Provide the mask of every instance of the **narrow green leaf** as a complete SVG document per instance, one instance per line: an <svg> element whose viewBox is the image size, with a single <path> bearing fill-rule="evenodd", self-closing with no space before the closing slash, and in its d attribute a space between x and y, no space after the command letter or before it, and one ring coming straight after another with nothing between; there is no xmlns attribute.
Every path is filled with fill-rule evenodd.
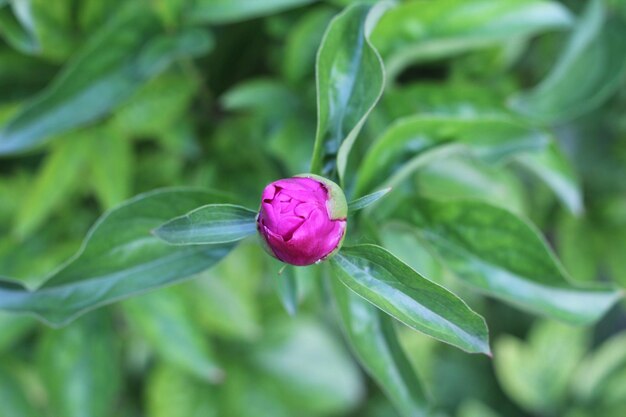
<svg viewBox="0 0 626 417"><path fill-rule="evenodd" d="M398 215L419 227L421 237L431 244L446 266L464 282L479 290L523 309L574 324L590 324L596 321L623 295L622 291L612 288L580 288L571 284L562 267L538 231L528 222L506 210L480 201L464 200L441 202L423 199L412 199L405 202L398 210Z"/></svg>
<svg viewBox="0 0 626 417"><path fill-rule="evenodd" d="M175 245L219 244L238 241L256 232L256 212L241 206L226 204L210 204L193 210L186 214L168 221L154 230L153 234L165 242Z"/></svg>
<svg viewBox="0 0 626 417"><path fill-rule="evenodd" d="M349 212L354 212L360 210L373 204L378 200L383 197L393 189L389 187L384 189L383 189L362 197L350 202L348 205Z"/></svg>
<svg viewBox="0 0 626 417"><path fill-rule="evenodd" d="M384 17L372 35L373 42L384 58L389 77L393 78L407 66L414 63L445 58L478 49L502 45L509 41L528 37L545 31L570 27L572 20L571 15L565 7L556 2L539 0L474 0L470 2L463 0L450 0L441 2L421 1L404 2Z"/></svg>
<svg viewBox="0 0 626 417"><path fill-rule="evenodd" d="M610 17L601 0L589 1L586 9L562 54L550 73L540 84L530 91L514 96L511 101L512 108L524 115L546 123L554 123L566 121L586 113L602 104L610 95L618 89L626 71L626 56L623 52L624 48L623 41L626 36L626 25L621 16L616 13Z"/></svg>
<svg viewBox="0 0 626 417"><path fill-rule="evenodd" d="M405 162L419 153L440 145L457 143L467 148L472 154L491 162L497 162L522 152L543 149L550 141L550 135L542 130L523 125L511 117L485 115L466 117L443 115L418 115L401 119L389 127L373 144L359 167L355 195L361 195L381 183L393 173L395 167Z"/></svg>
<svg viewBox="0 0 626 417"><path fill-rule="evenodd" d="M316 137L311 166L311 172L329 176L336 172L342 179L349 152L368 115L381 97L384 86L384 68L380 57L369 41L369 35L380 17L389 5L385 1L375 6L360 4L350 6L332 20L328 27L318 51L316 67L318 120Z"/></svg>
<svg viewBox="0 0 626 417"><path fill-rule="evenodd" d="M423 384L418 377L400 345L391 319L371 304L351 291L338 280L331 280L331 286L334 298L339 311L343 329L355 354L368 373L380 386L402 416L409 417L425 417L430 415L431 406L430 401L424 390Z"/></svg>
<svg viewBox="0 0 626 417"><path fill-rule="evenodd" d="M518 156L516 159L525 167L535 174L549 186L567 209L574 215L580 215L584 212L582 190L574 169L566 157L558 147L554 141L550 146L540 152L530 153Z"/></svg>
<svg viewBox="0 0 626 417"><path fill-rule="evenodd" d="M89 314L70 326L60 330L48 329L40 340L38 363L38 368L49 396L52 414L67 417L108 417L115 414L115 407L121 386L121 367L119 351L111 321L103 310Z"/></svg>
<svg viewBox="0 0 626 417"><path fill-rule="evenodd" d="M360 245L343 249L330 260L336 275L347 287L368 301L413 329L469 352L490 354L487 328L483 318L473 311L460 299L444 288L425 278L384 249L374 245Z"/></svg>
<svg viewBox="0 0 626 417"><path fill-rule="evenodd" d="M212 266L228 254L233 245L173 247L151 235L150 231L168 219L184 213L207 202L228 200L223 195L192 189L165 189L140 195L104 215L93 227L87 236L80 251L69 261L47 278L42 286L34 290L28 290L21 284L8 280L0 280L0 309L33 314L45 322L55 325L65 324L85 312L129 296L185 279Z"/></svg>
<svg viewBox="0 0 626 417"><path fill-rule="evenodd" d="M102 28L66 66L54 81L42 92L26 105L0 129L0 155L21 153L49 140L53 136L105 117L110 111L130 96L144 83L163 70L176 59L206 52L211 46L212 41L208 32L197 29L189 29L173 35L159 35L159 25L157 19L133 1L119 11L118 15Z"/></svg>
<svg viewBox="0 0 626 417"><path fill-rule="evenodd" d="M162 359L197 377L214 383L221 382L224 376L223 372L217 364L214 355L198 321L185 304L185 300L177 288L166 288L128 300L123 303L124 310L134 330L141 334Z"/></svg>
<svg viewBox="0 0 626 417"><path fill-rule="evenodd" d="M187 19L193 23L205 23L220 24L231 23L275 14L289 9L306 5L314 2L317 0L265 0L261 1L255 0L196 0L188 10L187 15Z"/></svg>

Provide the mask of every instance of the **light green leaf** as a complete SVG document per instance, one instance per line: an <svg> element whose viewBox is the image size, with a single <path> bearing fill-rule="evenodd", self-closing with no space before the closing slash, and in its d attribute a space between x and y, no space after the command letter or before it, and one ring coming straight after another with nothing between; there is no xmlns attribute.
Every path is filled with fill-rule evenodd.
<svg viewBox="0 0 626 417"><path fill-rule="evenodd" d="M344 248L330 260L336 278L357 294L413 329L469 352L490 354L487 328L483 318L474 312L460 299L446 289L423 277L383 248L373 245L361 245L352 247Z"/></svg>
<svg viewBox="0 0 626 417"><path fill-rule="evenodd" d="M470 2L462 0L434 1L409 1L400 5L384 17L372 35L372 40L384 58L389 78L393 78L407 66L419 62L440 59L483 48L504 45L510 41L531 36L546 31L565 28L571 24L571 16L565 7L556 2L539 0L474 0Z"/></svg>
<svg viewBox="0 0 626 417"><path fill-rule="evenodd" d="M9 367L6 366L5 361L0 366L0 402L2 405L2 417L38 417L40 413L30 402L25 394L25 390Z"/></svg>
<svg viewBox="0 0 626 417"><path fill-rule="evenodd" d="M96 132L92 129L68 136L55 144L46 158L35 180L29 189L24 190L24 196L14 224L14 232L18 237L23 238L29 235L43 224L53 212L65 200L69 198L79 185L84 175L89 156L89 134Z"/></svg>
<svg viewBox="0 0 626 417"><path fill-rule="evenodd" d="M586 9L562 54L550 73L540 84L530 91L514 96L511 101L512 108L524 115L545 123L554 123L566 121L586 113L600 105L618 89L626 71L626 56L623 52L623 40L626 36L626 24L618 14L610 17L601 0L589 1Z"/></svg>
<svg viewBox="0 0 626 417"><path fill-rule="evenodd" d="M607 387L618 377L622 376L621 381L623 381L626 374L626 333L621 332L603 343L597 350L587 357L580 364L575 377L573 379L573 392L577 400L587 404L602 402L604 395L608 393Z"/></svg>
<svg viewBox="0 0 626 417"><path fill-rule="evenodd" d="M161 364L152 370L148 376L146 390L146 405L147 417L219 417L219 403L215 388L192 377L176 368Z"/></svg>
<svg viewBox="0 0 626 417"><path fill-rule="evenodd" d="M380 17L390 5L386 1L374 6L355 4L347 8L333 19L328 27L318 51L316 67L318 120L317 130L311 165L311 172L331 177L335 173L343 178L349 152L368 115L381 97L384 86L384 68L378 52L369 43L369 35Z"/></svg>
<svg viewBox="0 0 626 417"><path fill-rule="evenodd" d="M354 293L337 280L332 279L331 284L334 298L338 308L344 331L356 356L369 374L379 385L399 412L406 417L425 417L430 415L431 406L422 384L401 347L398 341L391 318L387 316L371 304Z"/></svg>
<svg viewBox="0 0 626 417"><path fill-rule="evenodd" d="M324 32L334 13L331 8L323 7L311 11L303 15L294 25L290 31L285 41L285 48L282 63L282 72L287 80L292 83L299 82L305 80L308 75L312 73L315 65L316 56L316 52L322 40Z"/></svg>
<svg viewBox="0 0 626 417"><path fill-rule="evenodd" d="M90 130L94 136L89 138L89 165L91 172L94 191L103 209L110 209L127 199L131 195L133 160L134 162L132 143L129 139L108 128Z"/></svg>
<svg viewBox="0 0 626 417"><path fill-rule="evenodd" d="M566 404L570 380L586 350L588 336L582 329L565 326L556 322L542 321L534 325L526 343L510 336L506 335L497 340L494 350L495 370L502 387L511 399L533 414L550 415L559 415Z"/></svg>
<svg viewBox="0 0 626 417"><path fill-rule="evenodd" d="M274 14L293 8L303 6L314 2L317 0L265 0L261 1L255 0L196 0L188 10L187 15L187 19L193 23L205 23L218 24L231 23Z"/></svg>
<svg viewBox="0 0 626 417"><path fill-rule="evenodd" d="M349 212L354 212L360 210L373 204L378 200L383 197L389 192L391 191L391 188L387 188L380 190L362 197L350 202L348 205Z"/></svg>
<svg viewBox="0 0 626 417"><path fill-rule="evenodd" d="M355 195L362 195L385 180L394 172L396 167L418 154L435 147L452 143L460 145L472 154L489 162L497 162L522 152L542 149L550 142L550 135L542 130L523 125L510 117L494 115L484 115L468 117L441 115L418 115L398 120L383 133L370 148L359 168L356 186Z"/></svg>
<svg viewBox="0 0 626 417"><path fill-rule="evenodd" d="M228 200L223 195L192 189L166 189L140 195L104 215L93 227L87 236L80 251L68 262L44 280L43 285L34 290L28 290L22 285L10 280L0 280L0 309L33 314L45 322L55 325L65 324L84 312L129 296L185 279L214 265L230 251L233 245L213 246L172 247L151 235L150 231L168 219L184 213L204 203Z"/></svg>
<svg viewBox="0 0 626 417"><path fill-rule="evenodd" d="M623 296L622 291L612 288L579 288L570 283L566 273L541 235L530 223L504 209L480 201L464 200L442 202L422 199L412 199L405 202L399 210L398 216L418 226L421 235L437 252L446 266L464 282L480 291L526 310L570 323L582 325L594 323L617 301Z"/></svg>
<svg viewBox="0 0 626 417"><path fill-rule="evenodd" d="M530 153L518 156L517 160L525 167L535 174L550 187L568 210L575 215L580 215L584 211L582 191L579 181L573 168L566 157L553 141L549 147L538 153Z"/></svg>
<svg viewBox="0 0 626 417"><path fill-rule="evenodd" d="M21 153L49 140L53 136L102 118L136 91L141 85L166 68L172 62L182 57L194 56L208 51L212 43L209 33L198 29L191 29L172 35L159 35L157 19L132 2L119 11L115 19L106 24L66 66L54 81L42 92L26 105L0 129L0 155Z"/></svg>
<svg viewBox="0 0 626 417"><path fill-rule="evenodd" d="M40 341L38 364L45 386L50 397L51 409L54 415L69 417L109 417L114 413L121 382L119 348L115 340L111 322L108 316L102 310L86 316L72 325L60 330L48 329Z"/></svg>
<svg viewBox="0 0 626 417"><path fill-rule="evenodd" d="M133 329L144 337L148 343L162 359L199 378L214 383L221 382L224 376L223 372L217 364L211 347L202 331L197 318L185 304L186 300L178 288L165 288L157 291L127 300L122 304Z"/></svg>
<svg viewBox="0 0 626 417"><path fill-rule="evenodd" d="M185 245L218 244L238 241L256 232L256 212L241 206L226 204L211 204L197 208L182 216L170 220L157 228L153 232L155 236L168 243L175 245Z"/></svg>
<svg viewBox="0 0 626 417"><path fill-rule="evenodd" d="M252 364L269 382L275 384L281 395L281 401L289 405L295 410L302 409L302 415L318 416L329 415L345 415L359 403L364 393L363 381L358 369L344 348L330 332L313 320L301 318L274 322L268 327L266 337L249 353Z"/></svg>

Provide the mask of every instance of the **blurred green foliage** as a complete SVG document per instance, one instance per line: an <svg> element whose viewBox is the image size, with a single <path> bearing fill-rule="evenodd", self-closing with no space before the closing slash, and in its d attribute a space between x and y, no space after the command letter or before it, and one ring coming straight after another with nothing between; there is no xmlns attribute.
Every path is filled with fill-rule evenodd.
<svg viewBox="0 0 626 417"><path fill-rule="evenodd" d="M209 417L285 417L446 415L464 417L516 416L619 417L626 415L626 304L622 302L594 327L575 327L526 314L524 310L578 324L598 320L597 299L567 283L569 275L586 289L602 283L626 287L626 3L622 0L581 2L530 0L418 0L376 5L378 22L366 5L343 9L355 1L267 0L0 0L0 275L34 288L54 276L45 286L67 310L50 320L61 322L85 310L83 299L112 300L193 275L193 279L90 312L63 328L51 329L33 318L0 311L0 417ZM308 170L316 138L321 145L313 167L340 174L350 197L359 197L389 184L395 191L360 214L354 242L379 242L423 276L459 295L488 321L494 359L469 355L399 325L328 277L327 267L287 270L277 278L280 267L252 241L244 241L213 269L205 270L226 254L182 247L171 253L203 258L203 266L159 280L158 267L145 273L139 286L85 287L79 300L56 290L85 273L95 281L116 276L118 266L139 270L166 253L145 252L133 233L151 229L202 204L234 201L254 208L265 183ZM69 269L58 268L75 253L96 218L138 193L169 186L196 186L209 190L181 198L165 193L156 206L138 204L114 213L107 224L116 234L102 234ZM368 70L351 74L358 88L350 91L333 90L350 64ZM509 272L526 286L506 285L494 291L494 270ZM315 82L316 53L320 49L341 58L323 67ZM52 308L35 297L28 301L44 317ZM538 229L556 251L565 268L546 250ZM323 38L331 19L341 12L332 37ZM149 234L143 244L158 246ZM607 309L616 297L600 302ZM484 292L510 304L483 297Z"/></svg>

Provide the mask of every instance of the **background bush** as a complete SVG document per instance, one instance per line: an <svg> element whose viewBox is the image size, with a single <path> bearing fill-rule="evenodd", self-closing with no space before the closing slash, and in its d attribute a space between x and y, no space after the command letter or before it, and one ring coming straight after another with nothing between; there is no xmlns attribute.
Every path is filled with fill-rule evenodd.
<svg viewBox="0 0 626 417"><path fill-rule="evenodd" d="M427 241L391 214L399 198L472 199L505 209L537 224L577 284L626 286L626 24L626 4L622 1L423 0L392 4L368 37L385 62L385 90L356 141L345 171L345 187L354 198L387 184L395 185L393 193L361 219L359 241L377 241L428 278L460 294L488 322L494 359L465 353L397 324L399 340L422 381L407 379L408 391L427 391L423 413L468 417L509 416L626 416L626 323L623 301L594 327L574 327L511 307L521 287L495 294L507 304L468 290L450 263L429 250ZM79 249L84 236L99 216L134 195L161 187L195 186L222 191L255 208L264 185L274 180L309 170L317 126L317 100L327 91L315 84L316 54L330 21L352 1L100 0L0 0L0 276L15 278L32 289ZM300 303L296 316L287 315L275 291L277 265L252 240L243 242L217 266L180 285L168 287L90 312L64 328L52 329L29 316L0 312L0 416L137 416L164 417L395 416L393 387L376 384L356 361L341 334L334 305L320 276L324 269L296 269ZM382 76L373 69L357 81L362 93L345 107L353 110L375 101ZM384 165L380 159L407 129L417 129L433 143L404 142L403 157ZM397 177L401 164L418 150L425 156L407 177ZM536 261L521 248L506 255L524 268ZM480 237L487 253L496 253L499 243ZM339 42L351 39L358 27L348 25ZM549 297L568 303L564 293L555 292ZM585 310L578 300L573 300L573 310ZM536 305L533 311L551 316Z"/></svg>

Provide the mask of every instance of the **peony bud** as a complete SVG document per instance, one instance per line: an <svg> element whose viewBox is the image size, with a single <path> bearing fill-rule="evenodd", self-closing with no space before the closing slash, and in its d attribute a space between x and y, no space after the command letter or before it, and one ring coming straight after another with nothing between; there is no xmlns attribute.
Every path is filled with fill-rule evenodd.
<svg viewBox="0 0 626 417"><path fill-rule="evenodd" d="M330 180L311 174L305 174L290 178L278 180L266 186L263 192L260 210L257 219L257 227L270 253L278 259L286 263L299 266L314 264L330 256L340 248L346 229L347 203L343 192L339 186Z"/></svg>

